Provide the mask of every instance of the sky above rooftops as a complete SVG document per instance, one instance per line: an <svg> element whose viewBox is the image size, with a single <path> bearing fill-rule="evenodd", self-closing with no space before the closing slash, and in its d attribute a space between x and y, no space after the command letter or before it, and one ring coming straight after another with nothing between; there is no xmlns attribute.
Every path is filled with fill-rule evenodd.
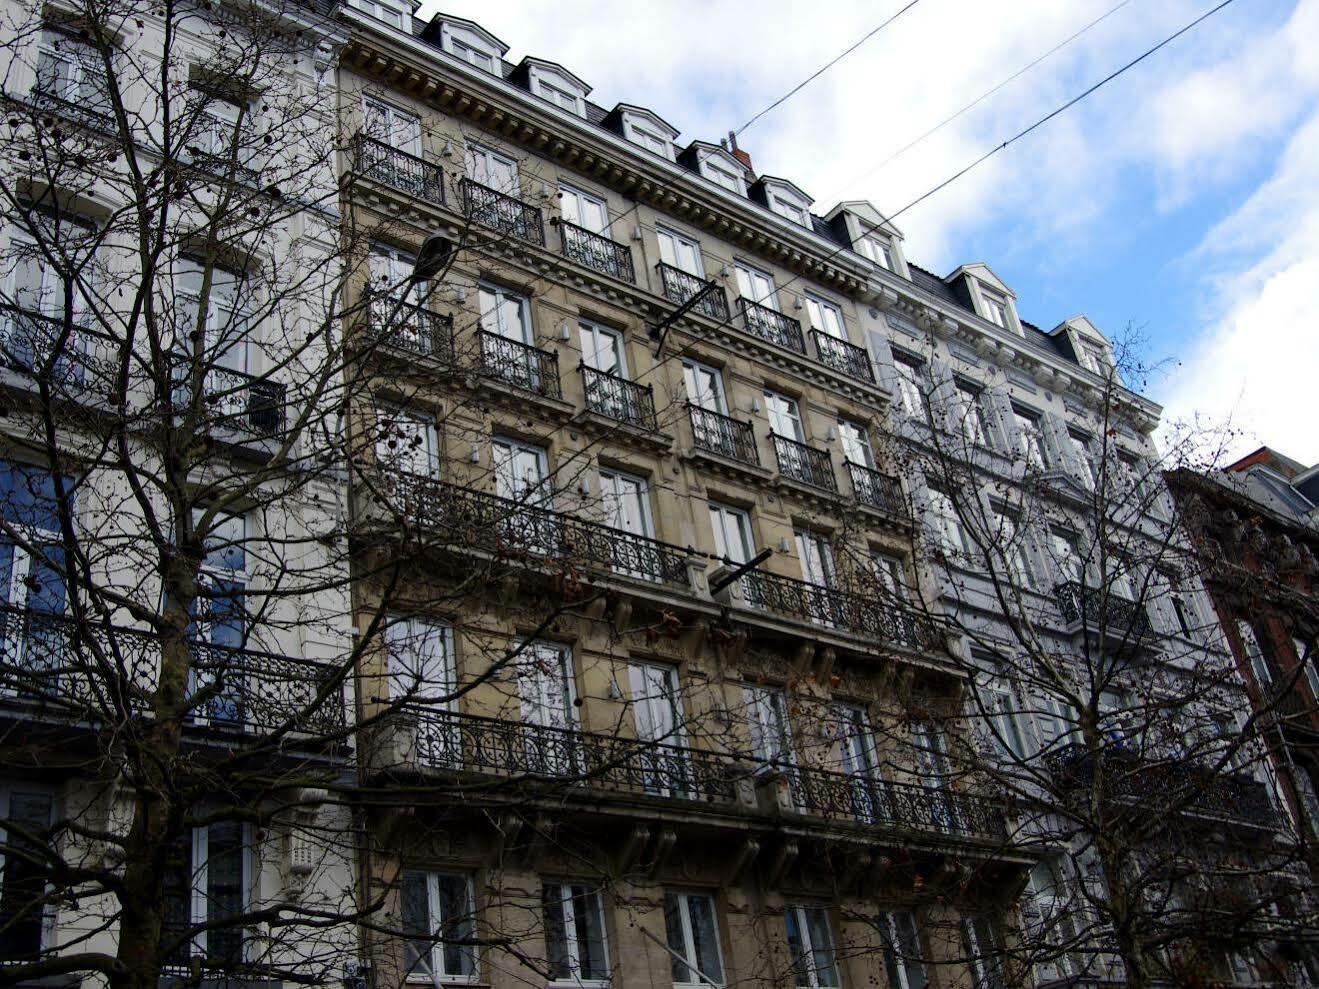
<svg viewBox="0 0 1319 989"><path fill-rule="evenodd" d="M1319 374L1319 44L1319 0L1238 0L1182 38L898 219L909 259L943 275L962 263L984 260L1017 293L1020 315L1045 329L1082 312L1115 339L1134 329L1151 374L1136 386L1165 406L1165 419L1232 431L1224 453L1241 456L1263 442L1305 463L1319 462L1319 435L1309 402ZM738 138L759 172L786 177L814 197L817 214L843 199L867 199L891 213L1213 6L1217 0L1131 0L1079 38L934 135L885 164L893 153L1119 3L1115 0L924 0ZM422 18L440 10L477 21L511 46L510 60L529 54L559 62L593 86L592 100L608 108L621 101L649 107L683 131L679 141L718 141L903 6L906 0L813 4L767 0L754 6L679 0L647 5L561 0L504 0L500 4L446 0L422 6Z"/></svg>

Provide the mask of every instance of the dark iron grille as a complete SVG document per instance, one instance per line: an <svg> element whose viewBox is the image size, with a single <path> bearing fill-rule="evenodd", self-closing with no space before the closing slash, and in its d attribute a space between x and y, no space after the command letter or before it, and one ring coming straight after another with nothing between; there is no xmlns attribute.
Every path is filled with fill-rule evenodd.
<svg viewBox="0 0 1319 989"><path fill-rule="evenodd" d="M661 261L656 267L660 275L662 291L666 298L680 305L686 302L712 282L706 280ZM719 321L726 321L729 317L729 313L726 296L722 287L716 287L693 308L696 312Z"/></svg>
<svg viewBox="0 0 1319 989"><path fill-rule="evenodd" d="M636 283L635 272L630 248L599 234L563 220L558 223L564 256L585 266L629 283Z"/></svg>
<svg viewBox="0 0 1319 989"><path fill-rule="evenodd" d="M828 452L819 450L784 436L771 434L781 475L827 491L836 492L837 487Z"/></svg>
<svg viewBox="0 0 1319 989"><path fill-rule="evenodd" d="M859 503L881 510L890 515L899 516L905 514L905 509L901 486L896 478L855 462L847 461L846 464L851 480L855 497Z"/></svg>
<svg viewBox="0 0 1319 989"><path fill-rule="evenodd" d="M477 223L541 247L546 245L541 210L514 197L476 182L469 178L463 178L461 184L465 215Z"/></svg>
<svg viewBox="0 0 1319 989"><path fill-rule="evenodd" d="M393 147L386 143L359 133L356 140L355 168L359 174L432 203L445 204L444 173L440 166Z"/></svg>
<svg viewBox="0 0 1319 989"><path fill-rule="evenodd" d="M452 316L436 313L425 307L398 299L386 293L373 293L368 301L368 320L373 335L383 344L405 350L411 353L451 363L455 357Z"/></svg>
<svg viewBox="0 0 1319 989"><path fill-rule="evenodd" d="M752 425L714 411L702 408L691 403L686 403L692 428L695 447L731 459L758 466L759 460Z"/></svg>
<svg viewBox="0 0 1319 989"><path fill-rule="evenodd" d="M45 380L57 391L83 392L94 391L105 394L114 383L120 349L117 341L102 332L80 325L67 326L63 319L0 304L0 364L11 370L32 375L43 373Z"/></svg>
<svg viewBox="0 0 1319 989"><path fill-rule="evenodd" d="M754 336L801 354L806 353L800 322L773 309L740 296L737 302L743 316L745 329Z"/></svg>
<svg viewBox="0 0 1319 989"><path fill-rule="evenodd" d="M255 439L272 437L284 431L286 386L278 382L211 363L202 365L202 393L212 426L243 434ZM175 354L175 408L189 403L193 359L189 355Z"/></svg>
<svg viewBox="0 0 1319 989"><path fill-rule="evenodd" d="M735 757L686 747L516 721L457 714L435 708L416 708L405 713L416 724L418 760L429 769L473 772L550 781L568 779L596 789L697 801L731 803L736 797L735 783L743 768Z"/></svg>
<svg viewBox="0 0 1319 989"><path fill-rule="evenodd" d="M549 398L558 399L562 397L557 354L539 349L511 338L481 330L478 334L481 370L485 374L520 388Z"/></svg>
<svg viewBox="0 0 1319 989"><path fill-rule="evenodd" d="M0 696L47 703L83 720L117 719L125 709L138 713L146 711L159 663L159 638L141 629L113 628L41 611L0 607ZM243 731L289 729L309 733L327 733L341 730L346 720L342 693L330 686L337 671L329 666L265 652L191 642L192 670L189 690L194 705L190 720ZM122 682L104 675L107 657L128 673Z"/></svg>
<svg viewBox="0 0 1319 989"><path fill-rule="evenodd" d="M591 411L615 420L653 431L658 429L652 387L638 384L616 375L581 364L580 368L583 376L586 406Z"/></svg>
<svg viewBox="0 0 1319 989"><path fill-rule="evenodd" d="M868 353L865 349L845 340L834 337L814 328L811 332L820 363L847 376L863 381L873 383L874 377Z"/></svg>
<svg viewBox="0 0 1319 989"><path fill-rule="evenodd" d="M427 477L406 475L393 481L397 495L408 515L441 534L453 546L471 546L504 558L559 560L578 566L594 565L608 573L688 588L687 549L530 504L456 486Z"/></svg>
<svg viewBox="0 0 1319 989"><path fill-rule="evenodd" d="M1070 625L1083 623L1092 627L1102 626L1107 633L1134 641L1148 637L1152 633L1146 609L1141 603L1127 600L1111 593L1105 596L1098 587L1088 587L1077 581L1065 581L1055 586L1054 592L1056 602L1065 622Z"/></svg>

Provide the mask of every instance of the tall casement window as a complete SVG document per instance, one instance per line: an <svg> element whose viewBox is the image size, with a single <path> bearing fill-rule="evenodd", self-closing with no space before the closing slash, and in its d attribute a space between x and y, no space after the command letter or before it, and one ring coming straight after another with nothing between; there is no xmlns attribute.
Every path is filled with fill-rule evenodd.
<svg viewBox="0 0 1319 989"><path fill-rule="evenodd" d="M395 149L417 157L421 157L421 122L418 116L408 113L382 101L367 97L363 101L365 132L368 137L386 144Z"/></svg>
<svg viewBox="0 0 1319 989"><path fill-rule="evenodd" d="M533 348L534 340L530 301L527 297L492 284L482 283L478 291L481 361L482 368L486 373L524 389L538 391L542 386L542 368L537 351Z"/></svg>
<svg viewBox="0 0 1319 989"><path fill-rule="evenodd" d="M806 295L806 302L810 323L813 328L833 338L840 340L847 340L847 335L841 309L834 303L808 295Z"/></svg>
<svg viewBox="0 0 1319 989"><path fill-rule="evenodd" d="M243 674L234 668L233 652L244 647L246 636L246 612L248 517L241 514L213 517L204 542L204 553L197 582L198 592L190 607L189 639L196 645L189 673L189 696L194 699L193 719L211 723L237 723L243 721L246 693ZM193 526L199 525L205 516L202 510L194 509Z"/></svg>
<svg viewBox="0 0 1319 989"><path fill-rule="evenodd" d="M430 417L411 411L384 406L376 409L375 453L377 468L386 480L395 481L404 477L428 478L438 476L438 443L433 421Z"/></svg>
<svg viewBox="0 0 1319 989"><path fill-rule="evenodd" d="M795 755L793 750L786 696L782 688L763 686L746 686L744 690L744 703L750 730L753 753L762 769L771 765L790 766L795 764Z"/></svg>
<svg viewBox="0 0 1319 989"><path fill-rule="evenodd" d="M384 631L389 697L393 700L419 698L431 701L450 697L456 687L452 625L433 619L389 615ZM455 702L450 698L442 706L450 709ZM427 709L434 710L441 705L427 704Z"/></svg>
<svg viewBox="0 0 1319 989"><path fill-rule="evenodd" d="M96 233L93 224L66 215L58 217L32 212L32 222L38 233L15 226L8 228L9 248L0 268L0 349L7 367L32 371L42 370L62 342L67 364L56 368L81 385L88 371L81 353L92 349L93 343L85 334L75 333L63 341L63 324L67 310L75 327L86 327L93 309L83 287L94 275L93 269L84 267L79 278L65 276L95 249ZM71 262L68 268L53 262L46 252L53 246Z"/></svg>
<svg viewBox="0 0 1319 989"><path fill-rule="evenodd" d="M525 725L546 729L543 733L529 732L525 754L530 772L550 775L569 775L578 772L580 760L576 746L567 733L576 730L574 670L571 651L567 646L552 642L534 641L524 644L517 660L518 684L521 717Z"/></svg>
<svg viewBox="0 0 1319 989"><path fill-rule="evenodd" d="M1070 426L1067 431L1069 439L1073 446L1078 465L1080 480L1089 487L1093 488L1098 484L1099 473L1095 460L1094 441L1092 437L1083 431Z"/></svg>
<svg viewBox="0 0 1319 989"><path fill-rule="evenodd" d="M699 277L704 277L704 273L699 242L694 239L668 229L657 227L656 232L662 262Z"/></svg>
<svg viewBox="0 0 1319 989"><path fill-rule="evenodd" d="M968 447L981 447L988 448L990 445L984 419L981 390L970 383L959 379L956 383L960 416L959 428L962 438Z"/></svg>
<svg viewBox="0 0 1319 989"><path fill-rule="evenodd" d="M256 410L248 411L253 398L249 385L250 361L255 350L254 296L250 280L244 272L206 265L192 258L182 258L176 268L176 288L179 320L176 333L182 353L192 352L187 343L203 309L204 358L207 365L203 388L204 394L217 396L219 401L206 403L212 413L236 423L242 423L251 414L255 424ZM176 398L176 402L187 402L186 389ZM210 283L204 298L205 277L209 274Z"/></svg>
<svg viewBox="0 0 1319 989"><path fill-rule="evenodd" d="M840 733L838 754L840 770L849 777L849 794L852 812L860 820L873 822L881 819L888 798L880 768L879 752L870 721L864 708L854 704L836 704L834 710Z"/></svg>
<svg viewBox="0 0 1319 989"><path fill-rule="evenodd" d="M827 535L809 530L799 530L794 535L796 549L799 557L803 578L806 582L822 588L832 587L835 583L835 571L832 547Z"/></svg>
<svg viewBox="0 0 1319 989"><path fill-rule="evenodd" d="M645 769L645 788L648 793L668 796L685 794L688 783L686 752L682 749L683 721L677 669L664 664L631 662L628 669L631 706L637 738L663 748L647 748L639 754Z"/></svg>
<svg viewBox="0 0 1319 989"><path fill-rule="evenodd" d="M857 243L861 254L889 271L895 271L896 267L892 243L888 238L874 233L862 236Z"/></svg>
<svg viewBox="0 0 1319 989"><path fill-rule="evenodd" d="M754 544L751 533L750 517L745 510L710 502L708 506L715 547L715 555L720 559L726 559L736 564L745 563L754 555Z"/></svg>
<svg viewBox="0 0 1319 989"><path fill-rule="evenodd" d="M514 158L478 144L470 142L466 145L465 160L466 176L479 184L516 197L520 192L517 163Z"/></svg>
<svg viewBox="0 0 1319 989"><path fill-rule="evenodd" d="M1017 445L1019 453L1029 468L1041 471L1049 466L1043 436L1040 413L1013 404L1013 415L1017 430Z"/></svg>
<svg viewBox="0 0 1319 989"><path fill-rule="evenodd" d="M1007 508L997 506L990 516L997 529L991 533L991 544L997 547L1004 570L1004 576L1019 589L1034 589L1037 585L1037 577L1030 548L1028 532L1017 515Z"/></svg>
<svg viewBox="0 0 1319 989"><path fill-rule="evenodd" d="M1036 944L1042 943L1053 949L1053 958L1036 966L1037 973L1049 979L1062 979L1077 974L1079 967L1069 952L1083 946L1084 905L1080 897L1072 894L1078 887L1068 880L1068 865L1062 856L1045 856L1032 868L1022 906L1022 917L1028 934Z"/></svg>
<svg viewBox="0 0 1319 989"><path fill-rule="evenodd" d="M407 981L437 984L441 982L473 980L477 974L475 939L475 912L471 878L457 873L405 870L401 887L401 913L404 930L409 934L405 949Z"/></svg>
<svg viewBox="0 0 1319 989"><path fill-rule="evenodd" d="M795 399L767 390L764 394L767 415L771 431L777 436L785 437L796 442L804 442L805 436L799 405Z"/></svg>
<svg viewBox="0 0 1319 989"><path fill-rule="evenodd" d="M41 33L40 45L38 50L34 94L40 100L76 107L84 111L108 117L112 113L104 61L99 51L89 42L47 27Z"/></svg>
<svg viewBox="0 0 1319 989"><path fill-rule="evenodd" d="M1247 621L1239 619L1234 623L1252 674L1258 687L1262 690L1269 689L1277 678L1275 672L1277 665L1272 656L1267 652L1253 625Z"/></svg>
<svg viewBox="0 0 1319 989"><path fill-rule="evenodd" d="M545 448L509 437L496 436L492 438L492 448L496 486L496 493L503 498L535 505L547 505L552 495Z"/></svg>
<svg viewBox="0 0 1319 989"><path fill-rule="evenodd" d="M795 978L794 985L800 989L833 989L840 985L833 941L828 915L824 907L794 905L784 908L785 930Z"/></svg>
<svg viewBox="0 0 1319 989"><path fill-rule="evenodd" d="M238 966L245 961L246 931L238 926L221 926L248 910L252 877L251 860L254 854L248 826L236 821L224 821L192 829L191 833L173 846L167 859L165 879L165 920L162 930L162 948L166 951L167 965L173 970L189 967L191 957L199 956L214 966Z"/></svg>
<svg viewBox="0 0 1319 989"><path fill-rule="evenodd" d="M567 185L560 185L560 207L563 220L592 232L603 234L608 228L609 223L606 202L602 199Z"/></svg>
<svg viewBox="0 0 1319 989"><path fill-rule="evenodd" d="M963 945L972 977L974 989L1009 989L1003 970L1001 944L996 925L991 917L985 914L970 914L963 917L962 925Z"/></svg>
<svg viewBox="0 0 1319 989"><path fill-rule="evenodd" d="M880 926L883 954L889 989L926 989L928 982L915 916L909 911L892 911L882 915Z"/></svg>
<svg viewBox="0 0 1319 989"><path fill-rule="evenodd" d="M426 302L427 288L424 280L414 278L417 257L409 252L377 241L371 246L368 262L369 289L375 295L381 295L411 305L421 306Z"/></svg>
<svg viewBox="0 0 1319 989"><path fill-rule="evenodd" d="M735 265L735 272L740 296L766 308L777 310L778 306L773 277L769 274L739 260Z"/></svg>
<svg viewBox="0 0 1319 989"><path fill-rule="evenodd" d="M939 546L947 556L955 560L967 560L972 557L975 547L958 514L952 497L943 489L932 488L928 489L929 516L927 525Z"/></svg>
<svg viewBox="0 0 1319 989"><path fill-rule="evenodd" d="M686 359L683 363L683 371L688 401L693 405L701 409L725 415L728 411L721 374L718 369Z"/></svg>
<svg viewBox="0 0 1319 989"><path fill-rule="evenodd" d="M484 283L479 286L478 296L481 330L511 340L528 344L533 342L529 300L524 296L492 284Z"/></svg>
<svg viewBox="0 0 1319 989"><path fill-rule="evenodd" d="M923 422L927 416L927 407L924 363L917 358L905 354L894 353L894 368L899 401L902 410L909 418Z"/></svg>
<svg viewBox="0 0 1319 989"><path fill-rule="evenodd" d="M998 755L1008 761L1026 759L1031 754L1026 745L1012 682L1007 675L991 657L977 656L977 660L989 669L977 679L977 694L987 722L984 734L989 737Z"/></svg>
<svg viewBox="0 0 1319 989"><path fill-rule="evenodd" d="M840 441L846 462L872 469L876 466L868 432L864 426L841 418L838 423Z"/></svg>
<svg viewBox="0 0 1319 989"><path fill-rule="evenodd" d="M602 902L598 888L590 883L548 882L543 885L543 907L548 966L553 982L577 985L604 985L610 976L607 954L607 938Z"/></svg>
<svg viewBox="0 0 1319 989"><path fill-rule="evenodd" d="M662 579L664 570L661 560L654 546L646 541L654 537L648 483L644 478L609 469L601 469L599 473L600 491L606 524L617 531L639 538L631 540L618 539L615 543L612 555L616 572L641 579L657 581Z"/></svg>
<svg viewBox="0 0 1319 989"><path fill-rule="evenodd" d="M981 286L980 292L984 305L986 318L992 323L1007 330L1011 328L1007 298L1001 294Z"/></svg>
<svg viewBox="0 0 1319 989"><path fill-rule="evenodd" d="M722 986L724 980L714 899L709 894L668 891L665 896L665 917L667 940L671 953L670 962L674 986Z"/></svg>
<svg viewBox="0 0 1319 989"><path fill-rule="evenodd" d="M0 786L0 844L13 848L14 854L0 856L0 962L19 962L36 958L47 945L47 930L45 906L42 901L45 890L40 852L45 834L53 823L54 795L43 787L28 785ZM21 854L24 849L30 849L31 855Z"/></svg>

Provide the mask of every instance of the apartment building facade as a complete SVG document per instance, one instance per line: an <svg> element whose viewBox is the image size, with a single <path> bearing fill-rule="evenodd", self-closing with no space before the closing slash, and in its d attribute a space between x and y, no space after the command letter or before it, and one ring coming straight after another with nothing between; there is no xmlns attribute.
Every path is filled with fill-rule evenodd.
<svg viewBox="0 0 1319 989"><path fill-rule="evenodd" d="M342 370L324 333L338 269L339 217L333 159L316 155L316 135L334 131L332 51L338 27L303 7L174 7L50 5L6 8L0 42L7 130L0 240L0 378L5 408L0 434L0 553L5 593L0 609L0 981L17 985L266 984L290 977L332 983L355 952L351 822L329 796L350 769L348 682L340 665L351 650L346 564L333 546L344 525L345 475L319 409L341 401ZM151 923L160 924L158 944L141 941Z"/></svg>

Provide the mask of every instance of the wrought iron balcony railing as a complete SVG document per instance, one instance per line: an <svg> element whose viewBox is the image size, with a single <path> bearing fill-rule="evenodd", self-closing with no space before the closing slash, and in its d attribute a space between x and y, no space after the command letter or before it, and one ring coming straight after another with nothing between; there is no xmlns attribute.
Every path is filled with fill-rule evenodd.
<svg viewBox="0 0 1319 989"><path fill-rule="evenodd" d="M823 586L761 570L751 570L739 579L744 601L750 607L837 630L844 633L910 649L928 650L938 645L937 631L920 615L888 607L873 598L841 589Z"/></svg>
<svg viewBox="0 0 1319 989"><path fill-rule="evenodd" d="M702 408L689 402L687 406L693 434L693 441L696 448L717 454L726 458L757 466L759 461L752 425L715 411Z"/></svg>
<svg viewBox="0 0 1319 989"><path fill-rule="evenodd" d="M393 765L446 773L469 773L506 778L512 786L526 782L730 807L754 794L754 781L765 779L765 765L747 754L720 752L524 722L460 714L432 706L414 705L399 712ZM954 791L860 777L819 769L793 766L776 770L786 782L791 813L895 833L922 833L956 838L1001 839L1007 834L1003 810L990 800Z"/></svg>
<svg viewBox="0 0 1319 989"><path fill-rule="evenodd" d="M359 174L432 203L445 204L445 173L439 166L360 132L355 140L355 169Z"/></svg>
<svg viewBox="0 0 1319 989"><path fill-rule="evenodd" d="M813 328L811 333L820 363L847 376L866 382L875 382L868 352L863 348L842 339L837 338Z"/></svg>
<svg viewBox="0 0 1319 989"><path fill-rule="evenodd" d="M536 394L555 399L562 397L557 354L530 345L501 335L482 330L478 334L480 354L480 369L483 374Z"/></svg>
<svg viewBox="0 0 1319 989"><path fill-rule="evenodd" d="M743 316L744 326L748 333L782 347L802 354L806 353L800 322L771 308L740 296L736 302Z"/></svg>
<svg viewBox="0 0 1319 989"><path fill-rule="evenodd" d="M1158 761L1144 758L1134 751L1111 745L1104 750L1105 778L1100 790L1107 798L1147 809L1153 819L1167 820L1174 811L1197 817L1228 820L1264 828L1278 827L1279 818L1263 783L1243 772L1216 772L1213 768L1183 757ZM1089 750L1080 742L1062 747L1049 757L1049 768L1054 777L1069 788L1091 788L1095 781L1095 762Z"/></svg>
<svg viewBox="0 0 1319 989"><path fill-rule="evenodd" d="M75 101L39 84L31 92L31 103L36 108L65 118L91 130L108 135L115 133L116 124L108 94L108 86L102 81L98 85L87 87L96 92L95 99Z"/></svg>
<svg viewBox="0 0 1319 989"><path fill-rule="evenodd" d="M690 587L687 562L690 550L548 509L533 502L521 502L456 486L416 474L390 479L398 507L445 539L447 545L476 548L505 559L551 564L561 562L614 575L685 588Z"/></svg>
<svg viewBox="0 0 1319 989"><path fill-rule="evenodd" d="M901 486L897 478L882 473L869 467L849 460L845 463L851 479L854 495L858 503L874 508L894 516L902 516L906 513Z"/></svg>
<svg viewBox="0 0 1319 989"><path fill-rule="evenodd" d="M713 283L662 261L657 263L656 268L660 276L662 292L670 301L681 305ZM722 287L716 286L694 306L695 311L715 320L724 321L728 319L729 313L726 295Z"/></svg>
<svg viewBox="0 0 1319 989"><path fill-rule="evenodd" d="M583 363L579 365L583 377L586 407L591 411L614 420L655 432L658 428L652 386L638 384L620 376L597 370Z"/></svg>
<svg viewBox="0 0 1319 989"><path fill-rule="evenodd" d="M79 622L72 617L33 610L2 608L0 612L0 697L44 704L50 711L94 725L103 719L117 723L124 714L147 714L160 663L160 641L155 635L140 629L109 628L96 621ZM337 671L328 665L265 652L198 642L191 644L190 696L193 704L188 720L193 724L244 732L288 730L308 734L328 734L340 731L346 722L343 693L331 687Z"/></svg>
<svg viewBox="0 0 1319 989"><path fill-rule="evenodd" d="M474 222L541 247L546 246L541 210L512 196L476 182L469 178L462 178L461 185L464 213Z"/></svg>
<svg viewBox="0 0 1319 989"><path fill-rule="evenodd" d="M585 266L629 283L636 283L635 272L630 248L603 235L571 223L560 220L558 224L564 256Z"/></svg>
<svg viewBox="0 0 1319 989"><path fill-rule="evenodd" d="M837 484L828 452L814 448L796 440L771 432L779 469L781 475L824 490L837 492Z"/></svg>
<svg viewBox="0 0 1319 989"><path fill-rule="evenodd" d="M208 362L201 365L202 399L209 422L214 427L242 434L248 439L266 439L282 434L285 422L285 385L271 379ZM190 402L195 358L190 355L175 353L174 401L176 413Z"/></svg>
<svg viewBox="0 0 1319 989"><path fill-rule="evenodd" d="M77 324L68 327L63 319L8 306L0 306L0 366L28 375L42 374L54 390L78 393L93 391L105 394L113 384L120 350L118 342L102 332Z"/></svg>
<svg viewBox="0 0 1319 989"><path fill-rule="evenodd" d="M410 353L450 363L455 359L452 316L434 312L426 307L402 300L383 292L371 293L367 303L368 322L373 335L381 344L405 350Z"/></svg>
<svg viewBox="0 0 1319 989"><path fill-rule="evenodd" d="M1142 603L1125 599L1112 592L1104 594L1101 588L1087 586L1077 581L1066 581L1054 586L1055 601L1064 620L1069 625L1081 625L1102 630L1106 635L1117 637L1124 641L1134 643L1150 638L1152 631L1147 612Z"/></svg>

